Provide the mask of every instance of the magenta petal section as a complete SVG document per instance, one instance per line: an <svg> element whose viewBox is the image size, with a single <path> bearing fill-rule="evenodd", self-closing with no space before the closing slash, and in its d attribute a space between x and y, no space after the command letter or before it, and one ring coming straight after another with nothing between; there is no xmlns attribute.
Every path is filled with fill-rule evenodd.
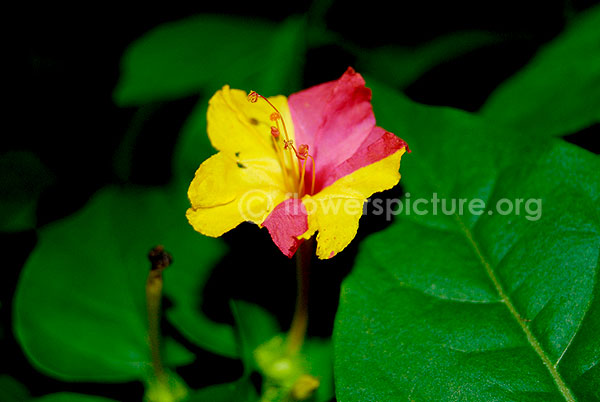
<svg viewBox="0 0 600 402"><path fill-rule="evenodd" d="M406 142L395 135L386 131L380 127L374 127L369 135L354 154L349 158L338 165L329 169L319 183L322 189L332 184L337 180L365 166L372 164L393 154L403 148L408 148Z"/></svg>
<svg viewBox="0 0 600 402"><path fill-rule="evenodd" d="M396 136L380 128L375 126L375 119L371 105L371 90L365 87L365 80L350 67L339 80L324 83L289 96L288 103L294 124L296 143L309 145L309 152L315 158L316 174L315 193L355 170L380 160L392 154L406 144ZM312 175L312 165L307 163L307 181Z"/></svg>
<svg viewBox="0 0 600 402"><path fill-rule="evenodd" d="M290 198L278 205L265 220L263 224L268 230L274 242L283 253L290 258L294 255L302 241L297 238L308 230L308 223L306 210L300 199Z"/></svg>

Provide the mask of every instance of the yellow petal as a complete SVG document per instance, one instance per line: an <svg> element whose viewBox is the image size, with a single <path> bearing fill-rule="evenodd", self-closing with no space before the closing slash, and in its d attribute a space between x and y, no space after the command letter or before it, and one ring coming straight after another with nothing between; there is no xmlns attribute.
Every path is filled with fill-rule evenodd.
<svg viewBox="0 0 600 402"><path fill-rule="evenodd" d="M362 215L364 202L374 193L389 189L396 185L400 179L399 168L401 156L405 153L405 147L395 153L377 162L359 169L348 175L341 178L314 196L304 196L303 201L308 213L308 231L299 238L309 239L317 231L317 256L322 259L329 259L344 249L356 235L359 220Z"/></svg>
<svg viewBox="0 0 600 402"><path fill-rule="evenodd" d="M191 207L185 214L194 229L208 236L217 237L234 228L244 221L250 221L260 225L275 207L286 198L287 189L278 156L273 145L270 127L274 124L270 119L273 109L263 100L253 103L248 102L246 92L239 90L233 90L226 86L211 98L207 116L207 129L212 144L220 152L203 162L197 171L188 191ZM293 127L286 97L278 96L268 100L275 105L287 122L288 135L293 139Z"/></svg>
<svg viewBox="0 0 600 402"><path fill-rule="evenodd" d="M209 138L213 146L218 150L234 156L239 153L239 158L248 159L270 157L277 159L272 143L270 127L275 124L269 118L274 111L263 98L254 103L250 103L247 99L247 93L237 89L232 89L228 86L224 86L221 90L217 91L210 101L207 116L207 129ZM294 133L292 121L286 97L282 96L269 97L270 102L280 111L287 124L286 125L290 139L294 139Z"/></svg>
<svg viewBox="0 0 600 402"><path fill-rule="evenodd" d="M186 215L194 229L208 236L217 237L234 228L244 221L249 221L260 225L273 209L277 205L287 197L279 176L273 175L272 171L277 169L277 161L266 158L240 167L235 159L231 159L224 152L220 152L205 161L197 171L188 191L191 206Z"/></svg>

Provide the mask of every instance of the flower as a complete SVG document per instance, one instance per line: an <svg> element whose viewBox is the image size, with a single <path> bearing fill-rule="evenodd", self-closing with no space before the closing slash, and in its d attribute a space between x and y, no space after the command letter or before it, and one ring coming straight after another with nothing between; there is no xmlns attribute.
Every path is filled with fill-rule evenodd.
<svg viewBox="0 0 600 402"><path fill-rule="evenodd" d="M403 140L377 126L370 102L371 94L360 74L350 68L337 80L321 84L291 95L288 99L283 96L266 98L253 91L249 94L225 86L210 99L207 117L207 130L211 143L219 152L203 162L197 171L188 191L191 206L186 215L194 230L209 236L218 237L246 220L267 228L275 244L288 257L293 256L300 244L317 233L317 256L323 259L330 258L345 248L356 235L363 204L373 193L392 188L400 179L399 169L401 156L409 149Z"/></svg>

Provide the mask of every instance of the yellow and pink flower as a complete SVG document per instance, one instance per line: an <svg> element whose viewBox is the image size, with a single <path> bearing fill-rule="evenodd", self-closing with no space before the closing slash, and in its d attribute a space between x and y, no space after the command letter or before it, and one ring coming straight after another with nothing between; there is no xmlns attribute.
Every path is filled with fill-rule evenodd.
<svg viewBox="0 0 600 402"><path fill-rule="evenodd" d="M293 94L288 98L281 96L266 98L253 91L249 94L225 86L210 99L207 117L207 130L211 143L219 152L201 164L188 190L191 206L186 215L194 229L208 236L218 237L246 220L267 228L275 244L288 257L293 256L300 244L317 233L317 256L323 259L330 258L345 248L356 235L363 204L372 194L395 186L400 178L399 169L401 157L409 148L404 141L376 125L370 101L371 93L360 74L349 68L341 78ZM357 209L349 204L362 206Z"/></svg>

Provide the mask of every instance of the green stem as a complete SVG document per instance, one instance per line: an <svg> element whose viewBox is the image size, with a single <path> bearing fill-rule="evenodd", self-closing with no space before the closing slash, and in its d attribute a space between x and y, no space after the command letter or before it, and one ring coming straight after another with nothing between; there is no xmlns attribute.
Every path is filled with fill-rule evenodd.
<svg viewBox="0 0 600 402"><path fill-rule="evenodd" d="M151 263L151 268L147 278L146 287L146 301L148 324L148 337L151 355L153 369L156 380L160 383L166 384L167 380L161 356L161 333L160 329L161 315L161 304L163 285L163 270L171 264L172 258L170 254L166 252L162 246L156 246L150 252L148 256Z"/></svg>
<svg viewBox="0 0 600 402"><path fill-rule="evenodd" d="M162 382L165 378L165 374L160 349L160 339L161 301L163 284L162 269L149 271L146 287L146 298L148 321L148 334L153 370L157 381Z"/></svg>
<svg viewBox="0 0 600 402"><path fill-rule="evenodd" d="M288 353L293 354L297 353L301 348L304 342L308 321L308 303L309 293L310 271L310 264L313 252L313 240L310 239L301 244L296 254L297 290L295 312L288 335L287 345Z"/></svg>

